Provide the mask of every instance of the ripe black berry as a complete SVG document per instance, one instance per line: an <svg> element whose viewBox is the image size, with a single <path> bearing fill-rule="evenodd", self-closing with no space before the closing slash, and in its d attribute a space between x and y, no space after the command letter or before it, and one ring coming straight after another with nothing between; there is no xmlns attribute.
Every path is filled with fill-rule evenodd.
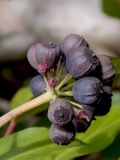
<svg viewBox="0 0 120 160"><path fill-rule="evenodd" d="M104 93L104 95L102 99L98 105L96 106L96 110L95 115L100 116L101 115L102 116L107 114L110 110L112 100L111 97L113 95L109 95L106 93Z"/></svg>
<svg viewBox="0 0 120 160"><path fill-rule="evenodd" d="M89 122L93 119L95 110L95 108L90 106L84 105L83 104L83 109L81 109L74 107L74 113L75 117L79 119L80 120L84 119Z"/></svg>
<svg viewBox="0 0 120 160"><path fill-rule="evenodd" d="M52 141L53 142L60 145L66 145L73 141L73 140L75 136L75 132L76 134L74 126L72 123L69 123L68 125L64 127L64 128L57 125L53 124L52 125L49 132L49 136Z"/></svg>
<svg viewBox="0 0 120 160"><path fill-rule="evenodd" d="M49 69L54 66L55 66L59 59L60 50L58 45L50 42L51 43L38 43L32 46L29 50L27 56L28 60L32 67L33 67L38 70L38 71L42 73L47 72L45 71Z"/></svg>
<svg viewBox="0 0 120 160"><path fill-rule="evenodd" d="M42 76L43 75L38 75L34 77L33 77L30 82L30 88L34 96L38 96L45 92L46 86L46 84Z"/></svg>
<svg viewBox="0 0 120 160"><path fill-rule="evenodd" d="M56 101L51 102L50 106L48 110L48 117L51 122L60 126L63 126L67 124L72 120L73 116L73 110L71 104L68 104L70 103L66 100L62 98L59 98L55 100Z"/></svg>
<svg viewBox="0 0 120 160"><path fill-rule="evenodd" d="M75 127L77 133L78 131L78 133L81 132L85 132L88 128L90 126L90 122L89 122L84 119L82 119L74 118L73 121L72 121Z"/></svg>
<svg viewBox="0 0 120 160"><path fill-rule="evenodd" d="M69 35L65 37L61 45L61 49L62 51L65 55L66 57L69 53L69 50L73 48L82 47L82 46L87 47L89 47L89 45L86 40L82 37L76 34L69 34Z"/></svg>
<svg viewBox="0 0 120 160"><path fill-rule="evenodd" d="M112 101L112 97L111 99L112 96L111 87L107 86L104 86L103 90L104 88L104 92L100 100L99 101L99 102L96 106L96 108L95 115L100 116L106 115L110 110L111 105Z"/></svg>
<svg viewBox="0 0 120 160"><path fill-rule="evenodd" d="M69 73L75 78L79 78L90 74L95 71L98 65L99 65L99 61L98 59L94 53L94 52L87 48L83 47L78 47L80 48L74 48L69 51L69 55L66 58L66 67Z"/></svg>
<svg viewBox="0 0 120 160"><path fill-rule="evenodd" d="M36 45L33 45L33 47L32 45L28 51L27 56L28 61L33 68L36 69L37 68L39 64L36 58L36 47L35 49Z"/></svg>
<svg viewBox="0 0 120 160"><path fill-rule="evenodd" d="M95 108L93 107L87 106L83 106L83 109L75 108L74 109L74 119L72 121L75 127L77 133L78 132L85 132L88 128L89 127L91 122L94 117Z"/></svg>
<svg viewBox="0 0 120 160"><path fill-rule="evenodd" d="M115 72L114 67L111 61L108 57L100 55L98 56L101 66L102 75L103 83L104 85L108 85L112 86L113 77L115 76Z"/></svg>
<svg viewBox="0 0 120 160"><path fill-rule="evenodd" d="M103 88L104 92L108 94L108 95L112 95L112 87L108 86L103 86Z"/></svg>
<svg viewBox="0 0 120 160"><path fill-rule="evenodd" d="M83 77L85 78L81 78L74 83L73 88L73 95L76 101L77 101L82 104L88 104L88 105L93 103L97 101L103 92L103 88L102 84L99 79L98 79L95 77Z"/></svg>

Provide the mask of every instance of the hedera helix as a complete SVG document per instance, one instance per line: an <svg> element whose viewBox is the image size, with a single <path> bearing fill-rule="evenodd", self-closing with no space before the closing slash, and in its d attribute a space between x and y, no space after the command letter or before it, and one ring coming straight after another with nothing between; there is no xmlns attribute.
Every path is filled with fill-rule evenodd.
<svg viewBox="0 0 120 160"><path fill-rule="evenodd" d="M95 120L95 116L101 116L106 114L109 112L111 105L111 99L112 95L111 90L112 85L115 74L114 67L109 58L101 55L97 56L91 48L86 40L82 37L76 34L70 34L64 38L63 42L59 45L51 42L45 43L38 43L31 46L27 54L27 58L30 64L34 69L38 71L38 75L32 78L30 82L30 87L33 94L35 98L28 102L7 113L0 118L0 125L1 127L8 122L16 118L20 115L26 112L47 102L51 102L48 106L48 113L47 115L52 124L50 128L49 135L50 139L55 143L63 145L66 145L73 141L76 133L79 132L85 132L90 126L92 121Z"/></svg>

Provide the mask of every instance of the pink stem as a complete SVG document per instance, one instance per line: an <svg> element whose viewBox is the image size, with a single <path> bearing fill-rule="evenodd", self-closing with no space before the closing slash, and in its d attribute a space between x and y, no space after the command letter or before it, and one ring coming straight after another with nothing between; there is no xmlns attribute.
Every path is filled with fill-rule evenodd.
<svg viewBox="0 0 120 160"><path fill-rule="evenodd" d="M4 135L4 137L5 137L13 133L13 132L16 127L16 121L15 120L11 120L9 125Z"/></svg>

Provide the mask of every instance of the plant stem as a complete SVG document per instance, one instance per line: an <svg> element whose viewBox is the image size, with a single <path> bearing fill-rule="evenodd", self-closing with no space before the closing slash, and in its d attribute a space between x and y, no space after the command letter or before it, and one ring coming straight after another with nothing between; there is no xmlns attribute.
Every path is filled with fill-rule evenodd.
<svg viewBox="0 0 120 160"><path fill-rule="evenodd" d="M63 90L60 91L65 91L69 89L73 86L73 83L72 83L68 85L61 89Z"/></svg>
<svg viewBox="0 0 120 160"><path fill-rule="evenodd" d="M38 106L48 102L54 98L55 98L55 96L53 90L50 90L46 92L42 95L38 97L33 99L30 101L25 103L10 111L1 117L0 118L0 127L1 127L13 119L14 119L20 115L28 111L37 107Z"/></svg>
<svg viewBox="0 0 120 160"><path fill-rule="evenodd" d="M68 100L69 102L70 103L74 106L79 107L77 108L83 109L83 106L75 102Z"/></svg>
<svg viewBox="0 0 120 160"><path fill-rule="evenodd" d="M68 91L64 92L58 91L57 94L59 96L73 96L72 91Z"/></svg>
<svg viewBox="0 0 120 160"><path fill-rule="evenodd" d="M68 74L60 83L56 88L57 91L61 89L60 88L66 84L72 77L72 76Z"/></svg>
<svg viewBox="0 0 120 160"><path fill-rule="evenodd" d="M9 125L6 131L5 132L4 136L6 137L7 136L13 133L13 132L16 127L16 120L14 119L12 120L11 120Z"/></svg>
<svg viewBox="0 0 120 160"><path fill-rule="evenodd" d="M62 63L61 65L61 60L59 60L57 65L56 76L57 78L59 74L61 69Z"/></svg>
<svg viewBox="0 0 120 160"><path fill-rule="evenodd" d="M60 77L61 79L63 67L62 64L60 64L59 69L56 74L57 80L59 84L60 81Z"/></svg>
<svg viewBox="0 0 120 160"><path fill-rule="evenodd" d="M46 92L49 88L50 89L47 79L47 76L45 74L43 77L46 84Z"/></svg>

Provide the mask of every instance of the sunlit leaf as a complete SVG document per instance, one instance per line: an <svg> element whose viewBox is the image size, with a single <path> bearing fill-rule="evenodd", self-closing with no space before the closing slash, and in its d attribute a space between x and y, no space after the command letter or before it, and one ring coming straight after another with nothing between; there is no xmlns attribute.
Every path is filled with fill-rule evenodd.
<svg viewBox="0 0 120 160"><path fill-rule="evenodd" d="M33 96L31 91L29 87L24 87L20 89L19 89L13 97L11 101L11 109L12 109L30 100Z"/></svg>

